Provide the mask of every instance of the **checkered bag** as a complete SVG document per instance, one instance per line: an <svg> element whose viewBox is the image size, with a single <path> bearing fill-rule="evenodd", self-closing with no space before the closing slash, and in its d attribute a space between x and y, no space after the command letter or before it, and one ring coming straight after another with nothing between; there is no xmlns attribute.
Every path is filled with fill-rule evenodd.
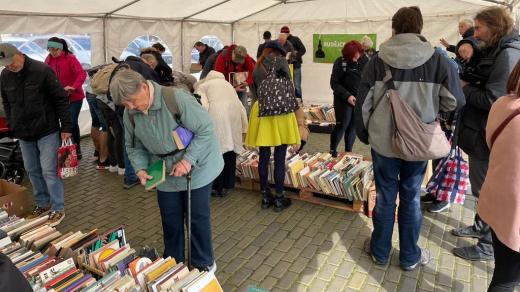
<svg viewBox="0 0 520 292"><path fill-rule="evenodd" d="M426 192L435 195L437 200L452 203L463 204L465 199L465 194L469 184L469 166L462 156L462 152L458 146L454 146L451 150L449 155L441 160L435 169L434 172L427 185Z"/></svg>

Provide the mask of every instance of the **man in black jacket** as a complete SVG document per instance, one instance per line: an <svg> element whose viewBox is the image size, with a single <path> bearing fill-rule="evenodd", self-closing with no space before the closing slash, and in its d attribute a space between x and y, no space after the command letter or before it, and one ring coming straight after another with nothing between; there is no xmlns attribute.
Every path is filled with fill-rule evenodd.
<svg viewBox="0 0 520 292"><path fill-rule="evenodd" d="M462 119L460 124L458 145L469 155L469 177L473 196L478 197L487 172L489 160L489 150L487 146L485 130L490 109L493 103L500 97L507 94L506 85L509 75L520 58L520 37L513 27L513 20L509 15L507 11L499 7L490 7L479 12L475 17L475 38L483 43L483 56L477 65L479 74L486 79L480 84L472 84L462 81L463 89L466 99L466 104L462 111ZM455 255L468 260L494 260L491 231L488 225L476 214L474 224L467 227L452 230L452 234L462 237L471 237L479 239L477 245L466 247L458 247L453 250Z"/></svg>
<svg viewBox="0 0 520 292"><path fill-rule="evenodd" d="M460 21L458 26L459 32L463 39L473 38L474 32L474 25L472 20L470 19L464 19ZM457 54L457 51L459 44L455 45L452 45L448 43L446 39L442 38L440 40L441 44L445 47L447 51Z"/></svg>
<svg viewBox="0 0 520 292"><path fill-rule="evenodd" d="M287 26L283 26L279 32L289 34L287 39L293 46L294 50L293 63L292 61L293 67L293 78L295 87L296 95L297 97L302 98L302 93L301 82L302 80L301 65L303 63L302 56L306 53L306 49L302 42L300 38L291 34L290 30Z"/></svg>
<svg viewBox="0 0 520 292"><path fill-rule="evenodd" d="M56 77L52 69L44 63L31 59L19 51L12 45L5 43L0 43L0 66L6 66L0 75L0 90L7 119L8 125L14 136L19 139L25 168L32 184L35 203L31 216L39 216L52 209L49 215L49 220L52 225L58 225L64 217L64 193L63 184L57 174L57 154L60 143L60 130L61 132L61 140L71 139L72 125L69 107L69 100L67 94Z"/></svg>
<svg viewBox="0 0 520 292"><path fill-rule="evenodd" d="M199 41L195 43L194 47L199 53L199 63L203 68L205 64L209 57L215 53L215 50L211 47Z"/></svg>

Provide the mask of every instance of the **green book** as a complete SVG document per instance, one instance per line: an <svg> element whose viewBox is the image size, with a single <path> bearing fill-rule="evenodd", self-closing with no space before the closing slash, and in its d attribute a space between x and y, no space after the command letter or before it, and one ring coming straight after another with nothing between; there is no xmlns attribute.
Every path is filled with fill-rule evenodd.
<svg viewBox="0 0 520 292"><path fill-rule="evenodd" d="M147 170L148 175L152 176L152 179L151 179L146 182L145 189L146 190L148 191L153 189L165 181L165 161L163 160L158 160L149 166Z"/></svg>

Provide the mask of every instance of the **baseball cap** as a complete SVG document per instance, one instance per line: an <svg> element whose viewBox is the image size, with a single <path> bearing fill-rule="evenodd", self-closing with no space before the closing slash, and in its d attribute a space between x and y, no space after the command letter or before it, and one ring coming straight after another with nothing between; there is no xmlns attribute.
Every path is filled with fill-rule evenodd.
<svg viewBox="0 0 520 292"><path fill-rule="evenodd" d="M290 33L290 30L288 26L284 26L282 27L280 32L283 33Z"/></svg>
<svg viewBox="0 0 520 292"><path fill-rule="evenodd" d="M247 51L245 47L241 46L236 46L233 51L235 56L235 61L238 63L243 64L247 55Z"/></svg>
<svg viewBox="0 0 520 292"><path fill-rule="evenodd" d="M18 51L18 49L14 46L8 43L0 43L0 66L6 66L12 64L14 56Z"/></svg>

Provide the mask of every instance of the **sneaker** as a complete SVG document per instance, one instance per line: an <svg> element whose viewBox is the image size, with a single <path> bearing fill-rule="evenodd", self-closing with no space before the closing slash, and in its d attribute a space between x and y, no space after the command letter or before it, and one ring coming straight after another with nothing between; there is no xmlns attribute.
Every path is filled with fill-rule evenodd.
<svg viewBox="0 0 520 292"><path fill-rule="evenodd" d="M434 202L427 210L428 212L435 213L446 212L448 211L450 207L450 203L449 202L445 202L437 201L439 202Z"/></svg>
<svg viewBox="0 0 520 292"><path fill-rule="evenodd" d="M108 172L114 173L118 171L118 167L117 165L115 166L110 165L108 169L110 171Z"/></svg>
<svg viewBox="0 0 520 292"><path fill-rule="evenodd" d="M52 227L56 226L61 223L62 220L64 219L65 215L64 211L52 211L49 213L48 222L49 220L49 225Z"/></svg>
<svg viewBox="0 0 520 292"><path fill-rule="evenodd" d="M99 170L105 170L109 168L110 166L109 162L110 161L106 160L103 162L98 162L97 166L96 164L96 169Z"/></svg>
<svg viewBox="0 0 520 292"><path fill-rule="evenodd" d="M140 184L139 180L137 180L133 182L127 182L125 181L123 186L125 190L126 189L130 189Z"/></svg>
<svg viewBox="0 0 520 292"><path fill-rule="evenodd" d="M33 209L30 214L25 218L28 219L33 219L39 217L44 214L48 213L50 209L50 207L47 207L43 208L35 205L33 208Z"/></svg>
<svg viewBox="0 0 520 292"><path fill-rule="evenodd" d="M477 238L481 238L482 235L478 232L474 230L473 226L469 226L461 228L451 230L451 233L456 236L461 237Z"/></svg>
<svg viewBox="0 0 520 292"><path fill-rule="evenodd" d="M123 176L125 173L125 168L120 168L118 167L117 171L118 175L119 175Z"/></svg>
<svg viewBox="0 0 520 292"><path fill-rule="evenodd" d="M494 255L489 255L482 252L481 252L477 246L469 246L465 247L457 247L453 249L453 253L454 255L467 260L474 261L490 261L494 260Z"/></svg>
<svg viewBox="0 0 520 292"><path fill-rule="evenodd" d="M431 254L429 250L427 249L422 249L421 247L421 254L420 258L418 262L410 266L401 266L402 269L406 271L411 271L413 270L420 265L423 266L427 265L430 262L431 258Z"/></svg>
<svg viewBox="0 0 520 292"><path fill-rule="evenodd" d="M262 209L266 209L270 208L273 204L274 203L274 199L269 189L268 189L261 192L263 197L261 207Z"/></svg>
<svg viewBox="0 0 520 292"><path fill-rule="evenodd" d="M363 247L363 251L368 255L370 256L373 262L377 265L383 266L387 264L382 262L381 262L377 260L373 254L372 255L370 244L371 246L371 238L367 238L364 243Z"/></svg>
<svg viewBox="0 0 520 292"><path fill-rule="evenodd" d="M200 267L196 268L201 272L205 272L204 271L209 273L213 273L214 274L216 272L217 268L216 262L212 262L214 263L210 266Z"/></svg>
<svg viewBox="0 0 520 292"><path fill-rule="evenodd" d="M422 202L432 202L436 201L436 196L430 193L425 194L427 195L421 197L420 200Z"/></svg>

